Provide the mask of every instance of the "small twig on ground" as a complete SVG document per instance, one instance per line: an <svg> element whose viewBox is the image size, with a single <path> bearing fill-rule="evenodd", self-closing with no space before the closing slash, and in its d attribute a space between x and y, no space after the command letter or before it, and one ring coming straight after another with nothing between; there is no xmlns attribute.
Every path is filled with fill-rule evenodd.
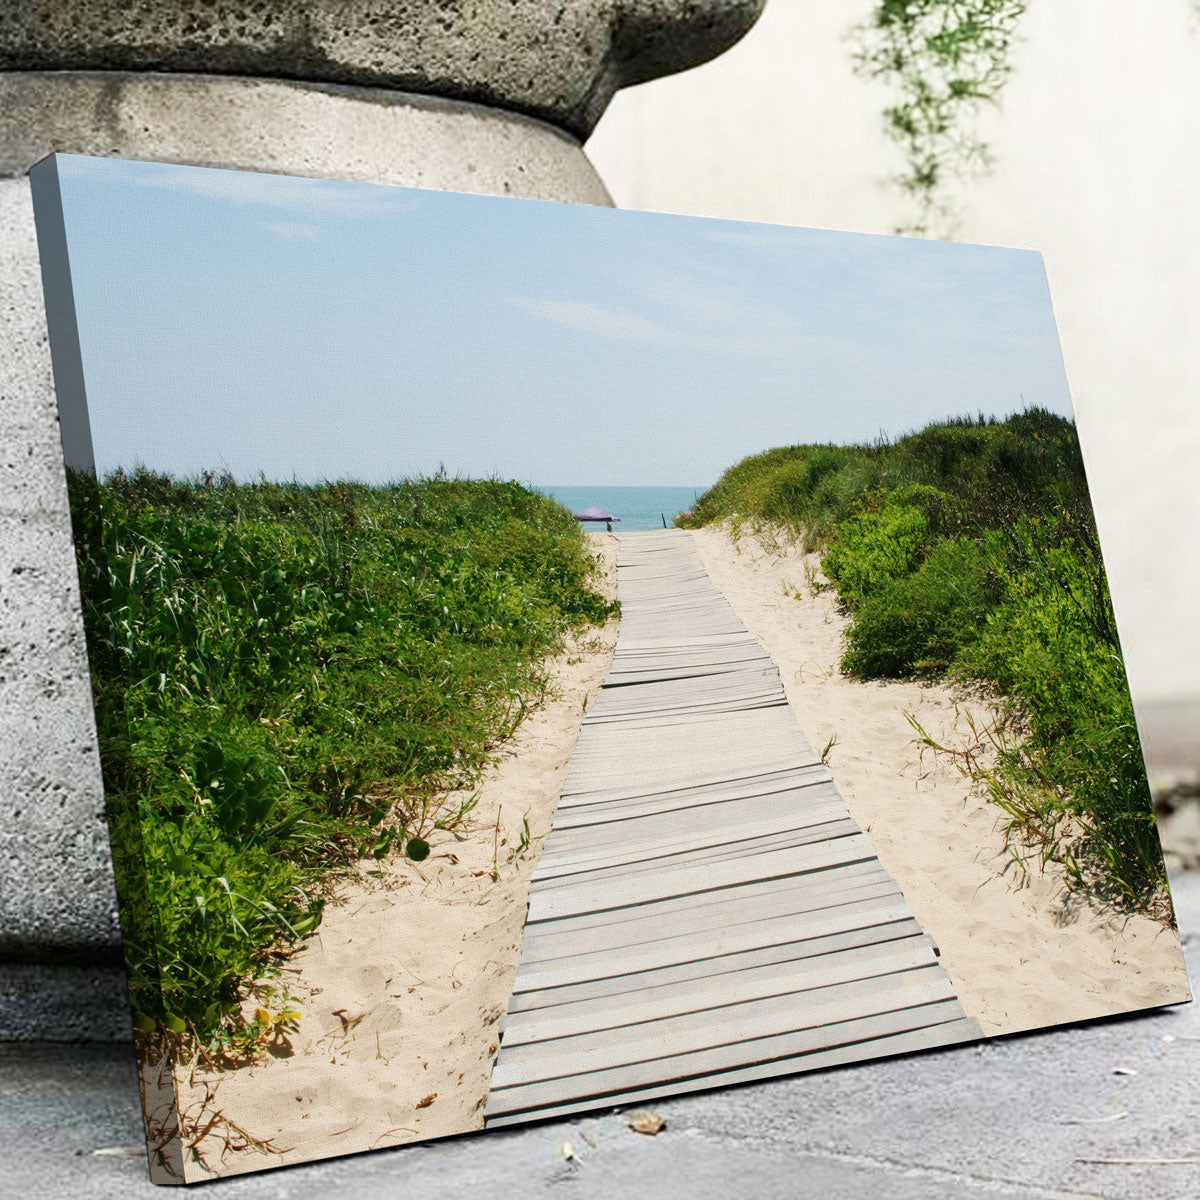
<svg viewBox="0 0 1200 1200"><path fill-rule="evenodd" d="M1073 1161L1078 1164L1089 1165L1126 1165L1130 1166L1173 1165L1200 1165L1200 1156L1185 1157L1101 1158L1077 1158Z"/></svg>
<svg viewBox="0 0 1200 1200"><path fill-rule="evenodd" d="M494 850L493 861L490 873L493 881L498 881L499 875L499 863L498 854L499 842L500 822L502 811L502 805L498 807L494 836Z"/></svg>

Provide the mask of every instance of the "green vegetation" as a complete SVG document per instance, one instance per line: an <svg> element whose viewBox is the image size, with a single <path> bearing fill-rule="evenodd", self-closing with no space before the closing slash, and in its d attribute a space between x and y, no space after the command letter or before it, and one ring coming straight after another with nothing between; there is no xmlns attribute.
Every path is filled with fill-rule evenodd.
<svg viewBox="0 0 1200 1200"><path fill-rule="evenodd" d="M472 802L447 810L444 795L477 780L495 744L512 731L546 688L542 664L568 631L606 619L612 606L591 588L595 565L572 517L553 502L512 482L427 480L377 488L353 484L239 486L226 477L183 482L141 471L102 482L72 477L72 507L136 1022L146 1034L194 1037L208 1049L244 1053L293 1016L274 970L284 950L317 927L331 880L360 859L402 849L414 864L426 858L433 829L461 827ZM252 1021L240 1015L249 994L259 1002Z"/></svg>
<svg viewBox="0 0 1200 1200"><path fill-rule="evenodd" d="M1030 850L1064 868L1069 886L1089 888L1120 904L1169 916L1163 861L1075 429L1071 422L1035 408L1001 422L981 418L936 423L891 445L786 447L750 457L729 470L680 523L694 526L728 517L785 526L824 553L823 568L853 620L844 645L843 671L862 678L922 676L981 682L1009 702L1006 726L981 732L975 747L945 747L1007 813L1010 847L1020 862Z"/></svg>
<svg viewBox="0 0 1200 1200"><path fill-rule="evenodd" d="M954 211L945 194L949 182L989 169L989 148L975 132L975 121L981 106L996 103L1011 73L1011 54L1027 5L1023 0L877 0L870 18L854 29L855 65L864 76L890 84L896 94L895 102L884 110L885 130L904 153L905 169L897 182L917 203L915 218L897 232L944 237L953 225Z"/></svg>

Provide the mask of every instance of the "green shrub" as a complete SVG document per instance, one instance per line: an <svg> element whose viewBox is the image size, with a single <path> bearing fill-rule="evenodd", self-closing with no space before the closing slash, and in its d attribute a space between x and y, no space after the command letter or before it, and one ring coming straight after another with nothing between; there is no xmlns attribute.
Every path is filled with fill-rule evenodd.
<svg viewBox="0 0 1200 1200"><path fill-rule="evenodd" d="M942 420L890 444L847 446L797 445L764 452L734 465L694 506L691 526L726 518L777 523L803 534L807 544L824 550L823 567L853 619L846 636L842 668L862 678L944 674L990 684L1010 700L1024 731L1025 743L1004 749L987 783L990 796L1007 808L1021 835L1081 880L1084 862L1102 868L1110 891L1124 902L1156 912L1168 911L1165 872L1075 428L1069 420L1035 408L999 421L983 417ZM1067 817L1085 833L1081 842L1066 846L1056 833Z"/></svg>
<svg viewBox="0 0 1200 1200"><path fill-rule="evenodd" d="M866 678L947 672L977 639L995 601L996 587L990 568L990 552L978 541L962 537L938 541L916 570L875 591L857 608L854 622L848 629L842 667L848 674Z"/></svg>
<svg viewBox="0 0 1200 1200"><path fill-rule="evenodd" d="M991 611L976 643L962 654L963 671L993 681L1026 712L1030 736L1047 771L1065 792L1069 811L1088 832L1088 849L1105 862L1110 877L1125 896L1136 901L1157 890L1163 878L1161 852L1141 749L1099 551L1065 533L1061 521L1023 519L1015 531L1015 550L999 569L1003 598Z"/></svg>
<svg viewBox="0 0 1200 1200"><path fill-rule="evenodd" d="M885 501L842 523L824 558L823 567L830 580L836 584L840 597L852 611L858 611L872 597L891 589L895 582L911 574L917 567L925 551L930 532L928 523L920 509L912 505Z"/></svg>
<svg viewBox="0 0 1200 1200"><path fill-rule="evenodd" d="M542 662L568 630L606 619L612 606L592 589L595 567L575 522L561 506L512 482L428 480L375 488L354 484L238 486L228 477L183 481L139 471L97 483L72 477L71 491L96 703L134 1003L140 1027L190 1031L209 1045L240 1035L239 1004L255 981L269 979L280 952L317 926L332 877L364 855L380 856L407 838L409 847L455 815L439 811L438 796L478 779L495 744L513 729L544 689Z"/></svg>

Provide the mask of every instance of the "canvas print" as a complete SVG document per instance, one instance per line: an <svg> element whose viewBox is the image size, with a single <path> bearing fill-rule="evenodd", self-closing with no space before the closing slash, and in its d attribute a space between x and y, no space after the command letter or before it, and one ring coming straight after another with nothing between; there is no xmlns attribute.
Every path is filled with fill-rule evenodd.
<svg viewBox="0 0 1200 1200"><path fill-rule="evenodd" d="M1190 998L1043 263L1036 252L84 157L51 156L32 172L58 398L153 1178L173 1184L619 1105L652 1130L661 1098L1183 1001Z"/></svg>

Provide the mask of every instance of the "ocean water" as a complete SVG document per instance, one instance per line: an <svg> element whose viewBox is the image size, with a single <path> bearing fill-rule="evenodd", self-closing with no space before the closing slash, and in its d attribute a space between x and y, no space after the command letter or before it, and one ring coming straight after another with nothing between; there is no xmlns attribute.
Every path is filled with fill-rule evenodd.
<svg viewBox="0 0 1200 1200"><path fill-rule="evenodd" d="M595 506L622 518L619 523L614 523L614 531L637 531L663 528L663 519L670 528L675 516L690 509L695 500L707 490L706 486L688 487L622 487L540 486L536 489L551 497L574 513ZM585 528L604 531L604 525L588 523Z"/></svg>

